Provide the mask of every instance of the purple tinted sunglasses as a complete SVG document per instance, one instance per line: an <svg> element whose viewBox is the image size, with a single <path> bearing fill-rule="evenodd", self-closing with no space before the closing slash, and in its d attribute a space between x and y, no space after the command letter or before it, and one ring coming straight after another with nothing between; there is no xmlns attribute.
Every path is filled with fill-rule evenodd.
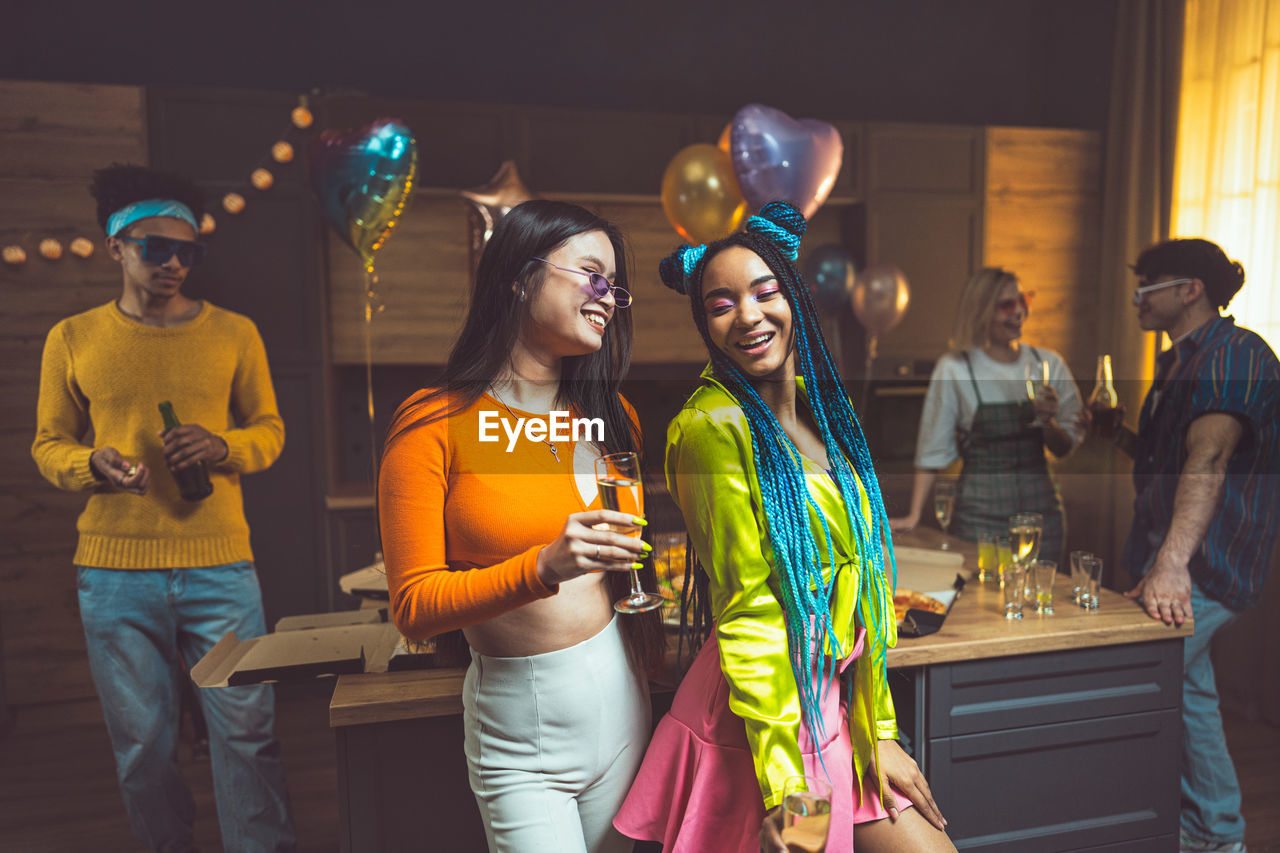
<svg viewBox="0 0 1280 853"><path fill-rule="evenodd" d="M616 308L626 308L631 304L632 298L629 292L623 288L612 285L605 276L600 273L558 266L543 258L535 257L533 259L547 264L558 270L587 276L593 293L598 298L603 298L606 294L613 293Z"/></svg>

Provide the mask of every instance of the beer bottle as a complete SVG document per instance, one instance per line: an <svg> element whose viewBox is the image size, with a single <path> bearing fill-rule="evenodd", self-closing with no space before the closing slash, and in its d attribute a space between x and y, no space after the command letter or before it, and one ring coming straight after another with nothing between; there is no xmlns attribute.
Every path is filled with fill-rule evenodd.
<svg viewBox="0 0 1280 853"><path fill-rule="evenodd" d="M202 500L210 495L213 489L205 463L202 459L196 463L171 472L179 487L180 493L185 500L193 502ZM169 400L159 403L159 408L166 432L181 425Z"/></svg>
<svg viewBox="0 0 1280 853"><path fill-rule="evenodd" d="M1093 427L1097 434L1104 438L1114 438L1120 424L1119 398L1113 386L1112 366L1109 353L1098 356L1095 385L1088 400L1088 406L1092 417Z"/></svg>

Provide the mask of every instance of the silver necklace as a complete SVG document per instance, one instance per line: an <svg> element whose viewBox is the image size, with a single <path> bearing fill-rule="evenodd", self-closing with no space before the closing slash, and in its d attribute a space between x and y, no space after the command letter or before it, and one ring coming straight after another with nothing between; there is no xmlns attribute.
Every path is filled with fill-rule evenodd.
<svg viewBox="0 0 1280 853"><path fill-rule="evenodd" d="M514 413L504 400L498 395L496 389L490 386L490 390L491 396L501 404L516 421L521 420ZM558 453L558 448L549 439L543 439L541 443L546 444L550 450L556 462L560 461Z"/></svg>

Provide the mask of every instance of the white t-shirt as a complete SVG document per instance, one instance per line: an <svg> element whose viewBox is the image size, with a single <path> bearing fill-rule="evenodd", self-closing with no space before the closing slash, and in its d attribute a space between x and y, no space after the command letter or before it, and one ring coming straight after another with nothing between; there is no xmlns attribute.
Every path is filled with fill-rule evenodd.
<svg viewBox="0 0 1280 853"><path fill-rule="evenodd" d="M944 469L960 456L955 434L957 427L969 430L979 404L968 366L961 354L947 353L939 359L932 374L925 399L919 431L915 464L917 468ZM1008 364L995 361L978 348L967 351L983 404L1027 401L1025 366L1033 364L1035 382L1041 382L1040 358L1050 365L1050 385L1058 392L1059 408L1054 421L1078 444L1083 436L1075 423L1082 404L1075 382L1062 357L1049 349L1021 344L1018 360Z"/></svg>

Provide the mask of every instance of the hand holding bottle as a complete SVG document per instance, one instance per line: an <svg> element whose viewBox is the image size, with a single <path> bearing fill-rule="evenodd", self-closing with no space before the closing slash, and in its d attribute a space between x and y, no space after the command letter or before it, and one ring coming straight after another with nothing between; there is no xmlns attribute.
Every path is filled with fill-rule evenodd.
<svg viewBox="0 0 1280 853"><path fill-rule="evenodd" d="M164 401L158 405L165 428L158 434L162 440L166 463L184 500L191 502L203 500L212 493L213 487L208 475L208 465L222 461L230 453L225 441L197 424L182 424L178 419L170 402Z"/></svg>
<svg viewBox="0 0 1280 853"><path fill-rule="evenodd" d="M170 429L160 431L166 463L170 470L176 471L201 462L213 465L225 460L229 453L229 449L225 441L198 424L182 424Z"/></svg>
<svg viewBox="0 0 1280 853"><path fill-rule="evenodd" d="M90 457L90 466L100 478L122 490L137 495L145 495L150 481L150 471L144 463L133 463L123 457L116 448L108 446L95 450Z"/></svg>

